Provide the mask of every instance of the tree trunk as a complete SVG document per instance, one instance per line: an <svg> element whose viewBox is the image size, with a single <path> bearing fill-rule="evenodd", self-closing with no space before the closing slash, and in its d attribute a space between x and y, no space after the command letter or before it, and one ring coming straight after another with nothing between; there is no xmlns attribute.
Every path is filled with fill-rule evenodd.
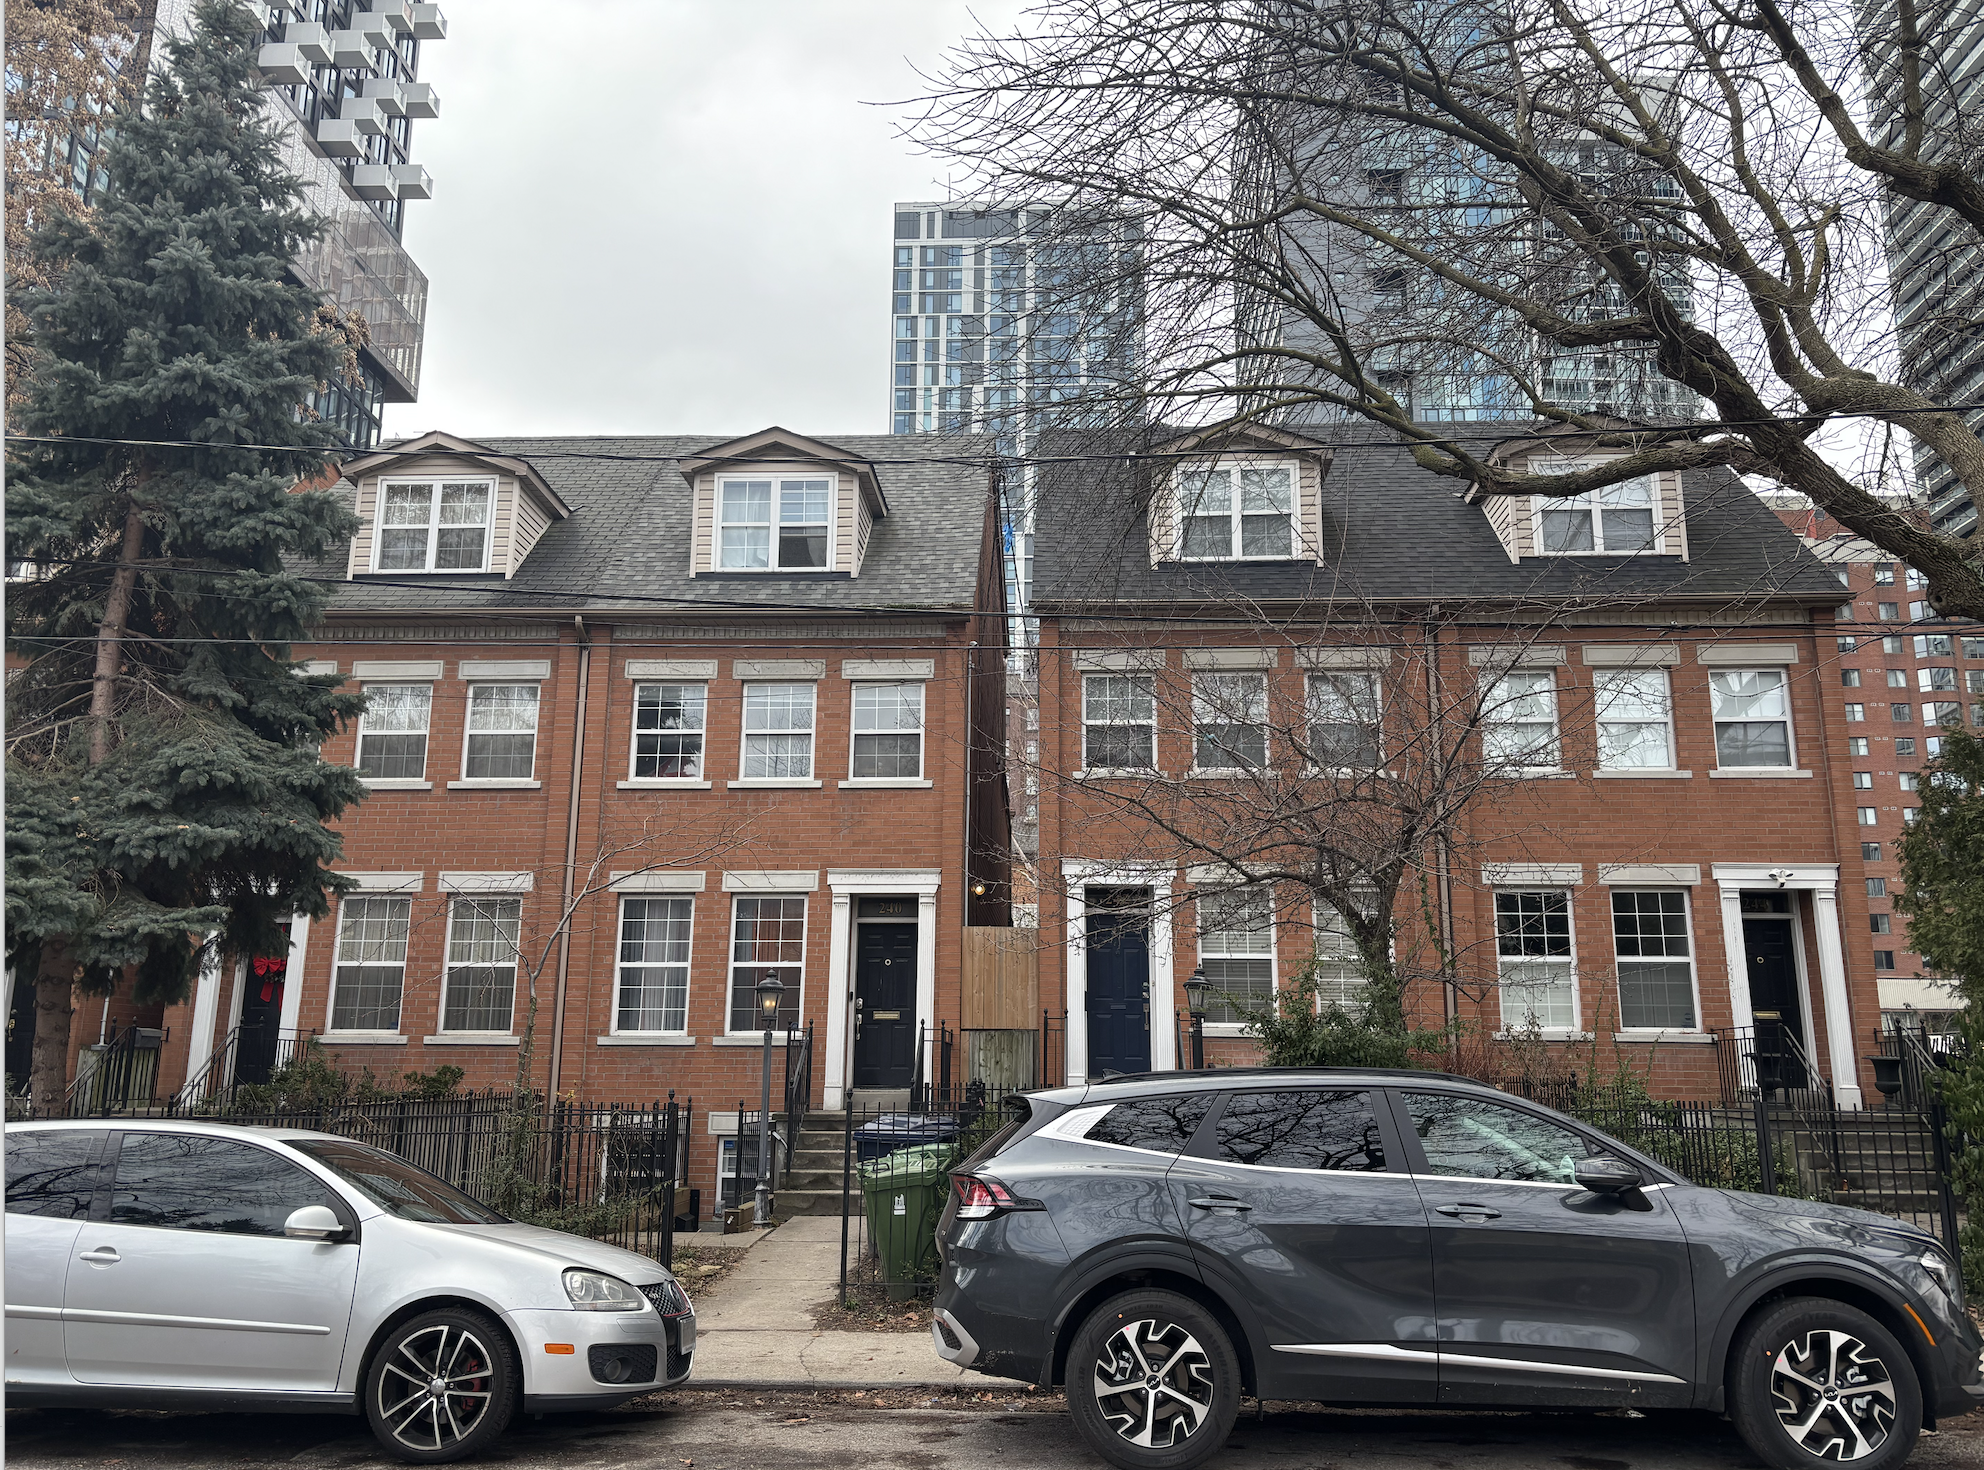
<svg viewBox="0 0 1984 1470"><path fill-rule="evenodd" d="M76 967L66 938L52 937L42 940L40 965L36 980L36 1027L31 1056L30 1083L34 1113L44 1117L59 1117L66 1109L67 1071L73 1009L73 985Z"/></svg>
<svg viewBox="0 0 1984 1470"><path fill-rule="evenodd" d="M111 751L111 730L116 711L116 686L123 641L134 593L145 523L135 501L127 511L118 563L114 571L106 601L104 618L99 628L90 709L91 724L90 765L102 764Z"/></svg>

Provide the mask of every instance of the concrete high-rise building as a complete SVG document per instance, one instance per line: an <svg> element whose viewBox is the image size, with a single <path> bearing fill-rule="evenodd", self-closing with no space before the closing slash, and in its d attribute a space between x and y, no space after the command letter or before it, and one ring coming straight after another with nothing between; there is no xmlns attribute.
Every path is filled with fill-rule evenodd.
<svg viewBox="0 0 1984 1470"><path fill-rule="evenodd" d="M1910 388L1950 405L1984 403L1984 240L1952 210L1890 194L1885 226L1903 382ZM1928 62L1921 85L1925 115L1924 159L1938 163L1964 153L1984 167L1984 4L1984 0L1946 0L1917 8L1918 22L1927 44ZM1979 513L1973 497L1942 458L1917 440L1913 463L1932 526L1948 534L1969 538L1976 532ZM1873 52L1869 88L1883 144L1897 146L1905 125L1897 106L1903 87L1891 53ZM1983 407L1965 414L1967 426L1984 438Z"/></svg>
<svg viewBox="0 0 1984 1470"><path fill-rule="evenodd" d="M326 231L295 263L295 277L341 310L362 317L370 340L357 351L358 375L312 396L311 410L343 427L355 447L369 448L379 442L383 404L417 399L429 283L401 243L407 203L432 198L432 179L408 154L412 122L439 116L439 101L432 86L417 79L423 48L447 35L441 6L404 0L276 0L256 7L268 20L258 62L289 169L305 182L304 206L327 219ZM148 68L164 64L161 36L190 34L195 0L147 0L127 20L137 35L137 58ZM88 128L70 136L71 178L87 200L102 184L103 130Z"/></svg>

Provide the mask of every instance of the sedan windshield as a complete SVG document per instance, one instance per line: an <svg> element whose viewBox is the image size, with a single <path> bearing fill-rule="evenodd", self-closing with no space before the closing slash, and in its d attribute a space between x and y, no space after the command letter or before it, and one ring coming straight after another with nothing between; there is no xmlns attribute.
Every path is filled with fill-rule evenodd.
<svg viewBox="0 0 1984 1470"><path fill-rule="evenodd" d="M322 1164L389 1213L406 1220L433 1223L466 1224L508 1224L507 1217L489 1209L445 1181L389 1152L346 1140L313 1139L293 1141L290 1145Z"/></svg>

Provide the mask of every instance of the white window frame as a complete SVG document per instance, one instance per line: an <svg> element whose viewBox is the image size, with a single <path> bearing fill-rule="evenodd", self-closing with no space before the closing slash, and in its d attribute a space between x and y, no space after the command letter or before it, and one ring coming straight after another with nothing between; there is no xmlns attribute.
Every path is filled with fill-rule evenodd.
<svg viewBox="0 0 1984 1470"><path fill-rule="evenodd" d="M1198 671L1191 674L1192 719L1192 775L1239 776L1270 773L1272 765L1267 708L1269 694L1266 674L1261 671ZM1226 729L1247 728L1258 730L1261 744L1261 760L1256 766L1238 765L1206 766L1199 764L1202 729L1209 727ZM1220 688L1225 681L1248 681L1257 693L1258 701L1255 720L1245 721L1218 718L1223 712L1210 703L1201 691ZM1221 701L1225 698L1224 694L1215 697Z"/></svg>
<svg viewBox="0 0 1984 1470"><path fill-rule="evenodd" d="M367 728L373 714L370 709L360 715L357 728L354 766L360 770L361 776L368 786L389 787L403 783L427 786L428 761L432 748L432 720L433 682L426 680L380 680L362 682L361 689L368 694L375 689L406 689L423 690L426 695L424 719L420 731L403 730L380 731ZM363 771L366 741L368 737L386 737L410 735L416 733L422 735L421 767L418 773L410 776L366 776Z"/></svg>
<svg viewBox="0 0 1984 1470"><path fill-rule="evenodd" d="M1934 665L1917 668L1917 692L1931 694L1944 693L1955 694L1961 691L1956 669L1952 666ZM1937 683L1935 677L1939 675L1948 676L1947 685Z"/></svg>
<svg viewBox="0 0 1984 1470"><path fill-rule="evenodd" d="M1678 768L1678 758L1676 753L1671 682L1667 668L1595 669L1593 678L1594 722L1596 726L1596 756L1598 769L1610 771L1670 771ZM1626 725L1648 727L1657 724L1663 729L1666 755L1665 763L1657 765L1613 764L1606 762L1604 733L1606 725ZM1608 716L1606 698L1608 685L1621 682L1656 678L1659 682L1659 701L1665 715L1657 720Z"/></svg>
<svg viewBox="0 0 1984 1470"><path fill-rule="evenodd" d="M1361 969L1364 962L1344 917L1330 902L1318 896L1312 899L1312 964L1319 968L1324 965ZM1358 1002L1371 980L1367 973L1353 980L1337 975L1328 982L1340 988L1333 1002L1347 1009ZM1319 1014L1332 1000L1319 992L1317 997ZM1360 896L1369 900L1374 909L1376 901L1375 888L1367 893L1360 888ZM1329 951L1324 950L1326 938L1331 942Z"/></svg>
<svg viewBox="0 0 1984 1470"><path fill-rule="evenodd" d="M885 786L909 783L920 785L927 781L926 704L924 683L919 680L863 681L850 684L850 730L847 779L854 783ZM861 728L863 690L892 690L912 692L915 707L916 771L910 776L860 776L856 769L858 743L863 736L899 736L913 732L897 728Z"/></svg>
<svg viewBox="0 0 1984 1470"><path fill-rule="evenodd" d="M715 571L769 575L830 572L838 567L839 475L833 470L799 472L790 470L759 473L718 474L714 490L712 562ZM786 523L782 517L784 488L788 484L823 482L826 486L825 559L823 566L786 566L780 561L780 527ZM770 498L767 521L726 521L724 514L724 488L732 483L770 484ZM729 563L725 558L724 531L727 526L743 529L763 527L767 535L767 565L760 567ZM821 523L809 521L793 521L794 526L813 526Z"/></svg>
<svg viewBox="0 0 1984 1470"><path fill-rule="evenodd" d="M1320 723L1339 724L1343 721L1322 721L1318 719L1318 690L1329 690L1340 695L1331 682L1338 679L1368 681L1373 707L1371 726L1375 759L1372 765L1353 767L1312 765L1311 770L1317 774L1350 775L1385 768L1384 730L1384 678L1378 670L1341 670L1314 670L1305 675L1303 722L1304 737L1308 744L1310 760L1314 763L1319 753L1315 730Z"/></svg>
<svg viewBox="0 0 1984 1470"><path fill-rule="evenodd" d="M521 963L522 919L523 900L518 894L489 893L485 894L454 894L449 897L443 955L441 992L436 1017L436 1034L454 1036L505 1036L514 1035L517 993ZM511 974L509 1017L504 1027L453 1028L447 1024L449 1002L456 970L503 968L502 963L458 962L454 955L457 921L465 905L471 907L491 905L513 905L515 909L516 935L509 940L511 955L508 965Z"/></svg>
<svg viewBox="0 0 1984 1470"><path fill-rule="evenodd" d="M1157 705L1154 675L1148 673L1091 671L1082 673L1082 750L1082 772L1091 775L1151 775L1157 770ZM1091 728L1123 729L1140 727L1148 730L1151 755L1150 765L1143 767L1123 767L1089 765L1088 735ZM1145 696L1150 702L1150 714L1146 720L1093 720L1090 714L1090 693L1093 681L1100 679L1119 679L1140 683Z"/></svg>
<svg viewBox="0 0 1984 1470"><path fill-rule="evenodd" d="M407 971L412 929L412 899L404 894L355 893L344 895L339 902L334 941L332 967L326 1016L326 1035L397 1035L404 1031ZM379 1028L339 1028L336 1024L340 985L340 972L347 964L360 965L367 962L347 958L345 948L347 936L345 924L351 904L361 902L403 906L406 930L399 962L400 980L399 1002L394 1026L390 1032Z"/></svg>
<svg viewBox="0 0 1984 1470"><path fill-rule="evenodd" d="M1483 671L1482 681L1485 686L1480 735L1483 742L1484 765L1500 765L1504 772L1515 776L1558 773L1564 770L1558 680L1554 667L1520 666ZM1503 686L1510 678L1538 676L1547 680L1551 734L1548 743L1551 760L1546 764L1502 764L1499 757L1490 755L1487 746L1491 731L1498 726L1542 723L1538 721L1522 721L1496 716L1493 711L1505 708L1516 696L1503 695Z"/></svg>
<svg viewBox="0 0 1984 1470"><path fill-rule="evenodd" d="M1574 496L1560 497L1530 496L1530 507L1533 554L1539 557L1673 555L1672 540L1664 520L1659 472L1654 472ZM1651 525L1652 545L1611 551L1604 546L1604 496L1618 493L1623 487L1640 484L1646 485ZM1544 538L1544 515L1548 512L1584 511L1588 516L1593 544L1590 549L1557 551L1546 549ZM1604 460L1531 459L1529 469L1531 474L1571 474L1598 467ZM1638 510L1640 506L1615 506L1609 508Z"/></svg>
<svg viewBox="0 0 1984 1470"><path fill-rule="evenodd" d="M737 968L738 922L741 904L746 901L779 900L800 902L800 958L796 961L780 961L775 967L754 963L754 968L778 968L782 973L789 969L797 972L797 984L787 983L787 995L798 994L792 1002L800 1028L804 1022L804 989L812 906L807 893L755 892L731 894L728 942L724 959L723 1017L725 1034L729 1036L763 1036L763 1028L755 1025L747 1031L731 1030ZM797 1026L793 1030L772 1032L775 1040L797 1034Z"/></svg>
<svg viewBox="0 0 1984 1470"><path fill-rule="evenodd" d="M494 476L445 476L381 477L377 486L374 510L371 571L387 575L411 575L440 572L445 574L466 575L487 572L491 566L499 484ZM487 518L480 524L483 531L482 556L477 567L436 567L438 548L442 486L479 486L487 491ZM386 530L411 530L411 526L388 527L385 520L388 489L417 486L428 489L425 554L422 566L386 568L382 566Z"/></svg>
<svg viewBox="0 0 1984 1470"><path fill-rule="evenodd" d="M685 1036L692 990L696 913L695 896L688 894L641 893L619 895L614 946L614 965L609 1034L635 1036ZM687 952L680 966L682 972L683 1022L679 1028L628 1028L621 1025L624 972L629 969L674 969L675 963L629 965L623 958L626 937L627 907L630 902L658 902L684 905L687 910Z"/></svg>
<svg viewBox="0 0 1984 1470"><path fill-rule="evenodd" d="M1624 979L1617 966L1645 959L1641 957L1625 958L1618 954L1617 914L1612 908L1615 893L1678 893L1681 901L1688 950L1687 959L1694 1023L1687 1027L1653 1027L1627 1025L1623 992L1618 992L1620 1032L1642 1035L1695 1035L1704 1031L1697 940L1694 925L1692 896L1687 889L1662 888L1651 885L1621 885L1607 892L1608 921L1612 934L1615 969L1615 988ZM1662 956L1652 962L1673 964L1678 957ZM1575 927L1573 923L1573 942L1575 946Z"/></svg>
<svg viewBox="0 0 1984 1470"><path fill-rule="evenodd" d="M818 688L816 682L808 680L755 680L743 684L740 719L739 782L754 784L770 784L813 781L818 752ZM754 728L751 724L751 698L753 690L802 688L807 691L807 726L802 730L798 728ZM806 735L806 767L803 775L765 775L752 773L750 742L753 737L800 735ZM786 759L782 757L760 756L760 759Z"/></svg>
<svg viewBox="0 0 1984 1470"><path fill-rule="evenodd" d="M487 679L471 681L467 686L462 745L461 779L464 784L497 786L535 782L535 760L539 750L542 706L541 680ZM530 688L533 692L531 738L531 770L527 776L470 776L469 769L471 743L476 736L505 736L525 733L517 730L479 730L475 729L476 691L486 688Z"/></svg>
<svg viewBox="0 0 1984 1470"><path fill-rule="evenodd" d="M1582 1032L1582 1001L1578 970L1577 933L1574 890L1556 885L1510 885L1496 888L1493 895L1497 907L1491 910L1497 944L1497 997L1500 1034L1505 1035L1522 1028L1526 1018L1518 1016L1512 1026L1507 1006L1506 966L1512 961L1519 964L1547 963L1553 965L1561 962L1549 957L1507 956L1501 954L1498 905L1501 894L1548 893L1560 895L1564 899L1569 955L1561 961L1565 966L1570 993L1571 1023L1569 1027L1539 1026L1541 1034L1552 1037L1580 1036Z"/></svg>
<svg viewBox="0 0 1984 1470"><path fill-rule="evenodd" d="M1278 959L1277 916L1273 885L1259 884L1241 888L1206 891L1195 896L1194 939L1199 966L1208 961L1248 961L1267 960L1269 987L1265 1001L1270 1007L1277 1003L1281 977ZM1204 907L1224 903L1249 903L1264 906L1266 921L1265 950L1208 950L1205 945ZM1240 1036L1246 1024L1245 1020L1208 1020L1205 1024L1206 1035Z"/></svg>
<svg viewBox="0 0 1984 1470"><path fill-rule="evenodd" d="M702 787L708 786L708 682L701 680L639 680L634 686L630 732L628 779L645 785L650 783ZM640 775L638 768L640 757L639 747L642 735L666 736L693 733L699 738L696 775L675 777ZM643 730L639 724L642 708L642 691L668 689L695 689L700 697L700 722L692 729L686 726L674 731L659 729Z"/></svg>
<svg viewBox="0 0 1984 1470"><path fill-rule="evenodd" d="M1790 671L1787 667L1711 669L1709 686L1711 738L1715 748L1717 769L1735 774L1800 769L1795 721L1792 712ZM1725 766L1722 762L1721 747L1717 727L1723 723L1765 723L1761 721L1722 720L1715 713L1715 681L1720 675L1773 674L1778 675L1784 708L1782 719L1786 733L1788 763L1784 765L1749 765Z"/></svg>
<svg viewBox="0 0 1984 1470"><path fill-rule="evenodd" d="M1287 457L1235 457L1218 459L1209 464L1179 465L1172 477L1173 527L1175 558L1180 561L1216 563L1235 561L1285 561L1303 559L1300 461ZM1284 553L1264 555L1242 555L1244 510L1239 502L1241 471L1279 469L1288 474L1289 494L1289 550ZM1192 509L1200 503L1194 492L1194 478L1220 472L1229 473L1229 556L1194 556L1187 552L1186 525Z"/></svg>

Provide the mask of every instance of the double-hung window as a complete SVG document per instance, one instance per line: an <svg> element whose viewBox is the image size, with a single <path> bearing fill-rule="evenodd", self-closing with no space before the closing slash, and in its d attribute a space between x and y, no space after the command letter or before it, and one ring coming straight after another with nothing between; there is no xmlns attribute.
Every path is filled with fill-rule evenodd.
<svg viewBox="0 0 1984 1470"><path fill-rule="evenodd" d="M1688 900L1683 892L1671 890L1644 891L1613 889L1611 897L1622 1028L1630 1030L1641 1029L1695 1030L1697 1023Z"/></svg>
<svg viewBox="0 0 1984 1470"><path fill-rule="evenodd" d="M1716 670L1710 676L1711 709L1720 768L1790 768L1793 764L1787 673L1781 669L1762 670Z"/></svg>
<svg viewBox="0 0 1984 1470"><path fill-rule="evenodd" d="M1668 679L1665 669L1618 669L1597 671L1594 680L1598 764L1601 769L1672 769L1675 765Z"/></svg>
<svg viewBox="0 0 1984 1470"><path fill-rule="evenodd" d="M695 780L702 776L706 727L706 686L702 684L642 684L635 686L634 729L631 775L636 780Z"/></svg>
<svg viewBox="0 0 1984 1470"><path fill-rule="evenodd" d="M813 777L813 741L816 687L811 683L781 684L763 683L744 686L742 778L748 780L807 780Z"/></svg>
<svg viewBox="0 0 1984 1470"><path fill-rule="evenodd" d="M1554 673L1546 670L1514 670L1491 682L1482 709L1483 761L1492 768L1523 770L1554 770L1560 766L1556 695Z"/></svg>
<svg viewBox="0 0 1984 1470"><path fill-rule="evenodd" d="M1577 1003L1568 892L1560 890L1497 891L1495 907L1501 1017L1504 1030L1534 1029L1569 1032L1577 1026Z"/></svg>
<svg viewBox="0 0 1984 1470"><path fill-rule="evenodd" d="M1335 671L1310 673L1307 680L1307 722L1311 765L1320 770L1375 770L1382 762L1380 739L1380 676L1375 672Z"/></svg>
<svg viewBox="0 0 1984 1470"><path fill-rule="evenodd" d="M854 780L919 779L923 776L923 725L924 691L920 681L891 684L858 684L853 687L853 715L850 774Z"/></svg>
<svg viewBox="0 0 1984 1470"><path fill-rule="evenodd" d="M374 571L442 572L447 571L481 572L487 570L495 486L493 480L382 482L374 559Z"/></svg>
<svg viewBox="0 0 1984 1470"><path fill-rule="evenodd" d="M1564 499L1538 499L1541 550L1546 554L1628 554L1656 549L1654 476L1648 475Z"/></svg>
<svg viewBox="0 0 1984 1470"><path fill-rule="evenodd" d="M1195 770L1224 772L1261 769L1267 764L1266 679L1260 672L1200 673L1193 676Z"/></svg>
<svg viewBox="0 0 1984 1470"><path fill-rule="evenodd" d="M519 943L521 900L514 898L456 898L451 902L441 1031L510 1032L512 1025Z"/></svg>
<svg viewBox="0 0 1984 1470"><path fill-rule="evenodd" d="M686 897L626 897L622 898L614 1031L622 1033L685 1034L692 918L692 900Z"/></svg>
<svg viewBox="0 0 1984 1470"><path fill-rule="evenodd" d="M1369 980L1365 963L1354 938L1349 921L1329 902L1318 898L1314 905L1315 944L1311 971L1316 976L1318 1008L1326 1012L1332 1008L1351 1010L1360 1003Z"/></svg>
<svg viewBox="0 0 1984 1470"><path fill-rule="evenodd" d="M463 772L465 780L529 780L533 777L540 687L536 684L476 684L470 685Z"/></svg>
<svg viewBox="0 0 1984 1470"><path fill-rule="evenodd" d="M366 707L358 726L358 769L361 775L372 780L418 780L424 777L432 698L431 684L365 684Z"/></svg>
<svg viewBox="0 0 1984 1470"><path fill-rule="evenodd" d="M1217 1023L1240 1023L1272 1004L1274 990L1273 904L1271 890L1264 886L1205 893L1197 899L1200 966L1213 991L1207 1002L1207 1021Z"/></svg>
<svg viewBox="0 0 1984 1470"><path fill-rule="evenodd" d="M1083 683L1083 766L1089 770L1128 770L1147 771L1154 768L1155 708L1152 676L1136 674L1086 674Z"/></svg>
<svg viewBox="0 0 1984 1470"><path fill-rule="evenodd" d="M738 570L825 570L829 565L834 481L830 478L745 478L719 477L719 567Z"/></svg>
<svg viewBox="0 0 1984 1470"><path fill-rule="evenodd" d="M1177 476L1183 559L1190 560L1288 559L1293 556L1296 537L1294 520L1296 475L1292 465L1229 465L1206 469L1184 469Z"/></svg>
<svg viewBox="0 0 1984 1470"><path fill-rule="evenodd" d="M736 897L734 901L728 1029L733 1033L761 1032L764 1028L758 1011L755 987L768 976L774 976L785 986L773 1030L790 1030L798 1028L804 952L806 905L805 897Z"/></svg>
<svg viewBox="0 0 1984 1470"><path fill-rule="evenodd" d="M330 1024L331 1031L397 1032L399 1028L412 900L401 896L348 896L340 902L334 968L334 988Z"/></svg>

